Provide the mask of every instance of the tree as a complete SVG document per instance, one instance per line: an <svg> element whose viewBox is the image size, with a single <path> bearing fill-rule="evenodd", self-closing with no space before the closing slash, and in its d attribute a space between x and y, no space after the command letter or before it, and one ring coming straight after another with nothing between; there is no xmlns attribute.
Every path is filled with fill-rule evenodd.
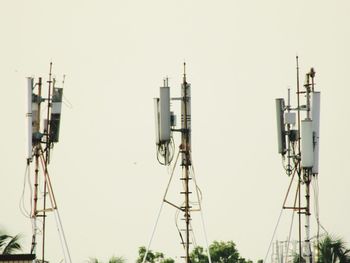
<svg viewBox="0 0 350 263"><path fill-rule="evenodd" d="M125 263L125 259L122 257L118 257L112 256L108 261L108 263ZM91 258L86 262L91 263L102 263L102 261L101 261L96 258Z"/></svg>
<svg viewBox="0 0 350 263"><path fill-rule="evenodd" d="M19 241L21 238L21 236L19 234L15 236L11 236L5 233L5 232L1 230L0 233L0 254L12 254L17 251L22 249L21 245L20 245Z"/></svg>
<svg viewBox="0 0 350 263"><path fill-rule="evenodd" d="M240 256L235 244L233 241L223 242L224 241L217 242L219 241L214 241L209 247L210 254L212 262L219 263L252 263L252 261L246 259ZM201 247L199 246L194 248L190 255L191 261L193 263L209 263L207 252Z"/></svg>
<svg viewBox="0 0 350 263"><path fill-rule="evenodd" d="M148 263L175 263L175 261L171 258L165 258L165 256L163 253L159 252L154 252L150 250L149 250L146 257L145 262ZM143 246L141 247L140 247L138 252L139 254L138 259L137 257L136 263L142 263L145 255L147 251L145 247Z"/></svg>
<svg viewBox="0 0 350 263"><path fill-rule="evenodd" d="M213 262L228 263L241 263L243 262L239 262L240 256L237 250L233 241L223 242L224 241L217 242L219 241L214 241L213 244L209 246L211 258Z"/></svg>
<svg viewBox="0 0 350 263"><path fill-rule="evenodd" d="M343 240L339 238L333 238L332 236L328 235L322 239L318 246L319 254L318 263L350 263L350 249L347 249Z"/></svg>
<svg viewBox="0 0 350 263"><path fill-rule="evenodd" d="M318 246L318 256L317 263L350 263L350 249L347 249L343 240L339 238L335 238L329 235L326 235L321 241ZM300 263L299 255L298 253L294 255L293 263ZM305 263L306 262L305 258L301 257L301 263Z"/></svg>
<svg viewBox="0 0 350 263"><path fill-rule="evenodd" d="M209 262L207 254L204 250L203 247L198 246L194 248L190 254L190 259L192 263L207 263Z"/></svg>

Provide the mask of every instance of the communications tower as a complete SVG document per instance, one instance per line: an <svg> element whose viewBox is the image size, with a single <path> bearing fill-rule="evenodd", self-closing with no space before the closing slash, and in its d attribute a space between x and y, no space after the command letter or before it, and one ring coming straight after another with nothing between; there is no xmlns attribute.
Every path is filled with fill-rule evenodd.
<svg viewBox="0 0 350 263"><path fill-rule="evenodd" d="M171 174L167 188L164 195L162 205L165 203L173 207L179 212L183 214L184 227L178 229L185 255L183 256L185 263L190 263L190 253L191 239L193 236L192 220L191 213L195 211L200 211L202 216L202 225L205 234L199 189L196 182L192 161L191 140L191 85L187 82L186 65L184 62L184 72L181 87L181 97L175 98L170 98L170 90L168 78L164 79L163 85L160 89L160 98L154 98L156 127L156 136L157 158L160 164L167 166L172 166L171 170ZM170 201L167 195L169 187L173 177L175 168L180 158L181 174L180 178L183 188L180 193L183 197L183 201L180 204ZM179 101L181 105L181 124L180 128L176 128L176 115L171 110L171 101ZM178 148L177 154L175 154L175 141L173 135L176 131L181 137L181 142ZM194 197L190 197L195 194L197 200L193 203ZM209 248L208 253L209 262L211 263ZM145 262L148 249L143 260ZM197 204L195 208L193 204Z"/></svg>
<svg viewBox="0 0 350 263"><path fill-rule="evenodd" d="M306 263L312 263L312 252L310 241L310 185L312 181L317 181L319 172L319 145L320 123L320 92L315 91L315 84L314 80L316 72L312 67L306 75L304 89L300 91L299 78L299 65L297 56L297 84L296 99L297 103L296 107L292 107L291 103L290 90L288 90L287 104L283 98L276 98L277 127L278 141L278 153L282 156L285 172L291 179L283 205L283 209L290 209L298 213L299 225L299 263L303 257ZM294 197L294 203L291 205L287 205L287 200L291 192L292 185L295 181L295 177L297 177L297 182L296 191ZM301 215L304 215L304 242L302 242ZM302 188L304 188L305 197L304 201L302 201ZM319 235L319 230L317 230L317 240ZM318 214L317 219L319 225Z"/></svg>
<svg viewBox="0 0 350 263"><path fill-rule="evenodd" d="M56 81L52 76L52 62L50 64L49 78L47 82L47 87L45 90L43 81L41 77L36 80L32 77L27 77L27 112L26 116L27 122L27 140L26 161L28 177L30 177L30 171L34 165L34 178L30 180L33 182L33 191L31 191L31 208L28 217L31 217L32 227L32 235L31 254L38 254L38 243L41 243L41 258L40 262L45 262L46 229L46 219L49 213L53 213L55 218L64 257L66 263L72 263L58 208L49 174L48 168L50 161L50 153L53 147L59 140L62 101L63 97L63 87L57 87ZM41 241L37 238L41 234ZM64 86L64 79L61 85Z"/></svg>

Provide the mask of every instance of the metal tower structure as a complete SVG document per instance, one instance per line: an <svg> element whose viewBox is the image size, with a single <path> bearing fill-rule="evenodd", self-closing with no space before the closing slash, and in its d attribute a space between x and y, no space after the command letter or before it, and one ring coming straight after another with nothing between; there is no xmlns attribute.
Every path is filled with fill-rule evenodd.
<svg viewBox="0 0 350 263"><path fill-rule="evenodd" d="M48 168L50 161L50 152L53 147L59 140L59 135L63 94L63 87L57 87L55 79L52 76L52 62L50 65L49 78L47 82L47 91L44 97L43 82L40 76L37 82L31 77L27 77L27 112L26 116L27 122L27 153L26 160L28 176L30 176L31 164L34 161L34 185L31 200L31 211L29 217L31 218L33 231L31 249L31 254L37 254L38 234L42 234L41 246L41 262L45 262L46 226L46 218L49 212L53 212L59 234L65 261L67 263L72 263L58 208L49 174ZM47 111L43 114L47 117L42 120L42 110ZM39 228L39 218L42 224ZM65 84L63 79L62 85Z"/></svg>
<svg viewBox="0 0 350 263"><path fill-rule="evenodd" d="M310 241L310 185L313 180L318 180L319 164L319 134L320 112L320 92L314 91L315 85L314 81L315 73L313 68L306 74L306 78L304 86L305 90L301 92L299 82L299 65L297 56L297 90L296 94L297 100L297 107L292 108L290 101L290 90L288 90L288 102L286 106L283 98L276 99L277 126L278 142L278 151L282 156L286 173L291 179L283 205L283 209L290 209L298 212L299 229L298 233L299 237L299 263L304 258L306 263L312 263L312 255ZM297 185L293 205L287 205L287 202L295 176L297 176ZM304 242L301 241L302 237L302 224L301 215L305 216ZM305 191L305 200L303 205L302 203L301 192L304 185ZM305 99L305 104L301 105L301 96L303 95ZM304 243L304 248L301 247Z"/></svg>
<svg viewBox="0 0 350 263"><path fill-rule="evenodd" d="M186 65L184 62L184 69L183 78L181 86L181 97L177 98L170 98L170 89L168 85L168 78L165 79L163 87L160 87L160 97L154 99L156 124L156 134L157 158L160 164L165 165L170 165L174 159L175 145L173 137L173 132L178 132L181 136L181 142L178 153L173 164L171 174L167 188L164 195L162 205L166 203L177 209L178 211L183 213L183 220L185 224L183 229L178 229L185 254L183 257L186 263L190 263L191 232L193 235L191 212L198 211L202 213L201 208L199 192L197 184L195 179L192 161L191 150L191 85L187 82ZM183 202L179 205L169 201L167 196L169 187L180 155L180 165L182 170L180 179L182 182L183 188L180 193L183 195ZM176 129L176 115L170 111L170 101L180 101L181 105L181 127ZM190 181L194 181L194 190L197 195L198 207L192 207L191 196ZM209 249L208 254L209 262L211 263ZM147 255L147 252L144 257L144 263ZM204 231L204 223L202 222Z"/></svg>

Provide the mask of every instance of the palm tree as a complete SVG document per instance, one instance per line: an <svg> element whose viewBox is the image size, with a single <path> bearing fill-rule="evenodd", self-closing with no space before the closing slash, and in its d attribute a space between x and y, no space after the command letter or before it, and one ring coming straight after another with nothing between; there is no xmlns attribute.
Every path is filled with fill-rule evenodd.
<svg viewBox="0 0 350 263"><path fill-rule="evenodd" d="M350 249L347 249L343 240L339 238L334 238L328 235L320 242L318 247L319 253L318 263L350 263Z"/></svg>
<svg viewBox="0 0 350 263"><path fill-rule="evenodd" d="M21 238L21 236L19 234L15 236L11 236L5 233L5 232L1 230L0 233L0 254L12 254L17 251L22 249L21 245L20 245L19 241Z"/></svg>

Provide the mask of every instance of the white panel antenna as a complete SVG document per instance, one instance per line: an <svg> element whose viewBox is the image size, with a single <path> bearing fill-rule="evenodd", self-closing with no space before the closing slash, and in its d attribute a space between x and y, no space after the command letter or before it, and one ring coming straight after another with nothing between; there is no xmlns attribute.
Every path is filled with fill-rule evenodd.
<svg viewBox="0 0 350 263"><path fill-rule="evenodd" d="M27 123L27 145L26 154L27 162L29 162L32 158L32 99L33 85L34 81L33 78L29 77L27 79L27 99L26 97L27 103L27 111L26 115Z"/></svg>
<svg viewBox="0 0 350 263"><path fill-rule="evenodd" d="M313 124L313 135L314 155L314 164L312 168L312 173L317 174L318 174L319 170L319 146L320 126L320 92L313 92L311 93L312 99L312 109L311 109Z"/></svg>
<svg viewBox="0 0 350 263"><path fill-rule="evenodd" d="M160 87L160 101L159 105L160 125L160 141L163 142L169 142L170 140L170 135L171 129L170 124L171 126L170 119L170 89L167 85L167 83L163 86L165 87Z"/></svg>
<svg viewBox="0 0 350 263"><path fill-rule="evenodd" d="M159 162L163 165L169 165L173 157L174 150L174 146L172 142L172 132L171 128L174 123L174 117L170 110L170 88L168 85L168 78L164 79L164 85L160 89L160 98L154 98L155 122L156 136L157 154L157 158Z"/></svg>
<svg viewBox="0 0 350 263"><path fill-rule="evenodd" d="M302 142L301 147L301 163L303 168L310 168L312 167L314 163L313 142L313 124L312 120L307 120L307 119L301 121L301 138Z"/></svg>
<svg viewBox="0 0 350 263"><path fill-rule="evenodd" d="M155 140L157 145L161 144L160 143L160 137L159 118L159 98L154 98L154 106L155 122Z"/></svg>

